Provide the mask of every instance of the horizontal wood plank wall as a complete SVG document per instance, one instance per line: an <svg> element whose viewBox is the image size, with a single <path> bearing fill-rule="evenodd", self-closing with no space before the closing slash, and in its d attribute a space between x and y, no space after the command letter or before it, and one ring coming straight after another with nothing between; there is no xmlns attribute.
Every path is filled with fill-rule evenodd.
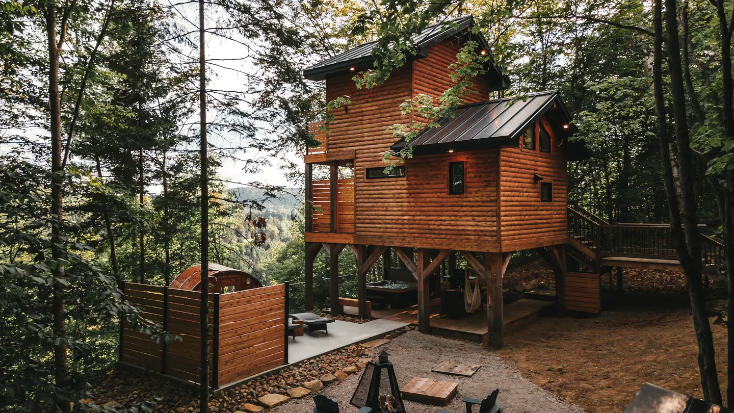
<svg viewBox="0 0 734 413"><path fill-rule="evenodd" d="M199 382L201 361L201 340L200 313L201 293L186 290L169 289L168 296L167 329L169 334L181 337L183 341L175 341L167 346L166 373L184 380L195 382ZM210 351L209 360L210 374L213 370L213 349L210 330L209 347ZM209 325L213 325L213 311L209 313ZM213 296L210 294L209 309L213 309Z"/></svg>
<svg viewBox="0 0 734 413"><path fill-rule="evenodd" d="M168 288L167 331L171 336L178 336L183 340L170 343L166 349L167 353L165 371L162 371L162 345L154 342L146 334L135 332L126 323L123 330L123 345L121 361L129 364L167 374L188 381L198 383L200 375L200 325L199 320L200 292L172 289ZM125 294L130 302L141 309L140 316L156 323L163 324L164 310L164 287L133 283L125 283ZM210 294L210 306L213 305L213 296ZM209 366L213 371L213 362ZM210 324L213 322L210 314Z"/></svg>
<svg viewBox="0 0 734 413"><path fill-rule="evenodd" d="M357 200L361 203L358 218L358 243L426 248L484 251L497 251L499 247L497 235L497 179L498 149L490 149L459 153L422 156L406 161L406 176L402 178L365 180L361 185ZM463 195L448 195L449 162L465 162L465 190Z"/></svg>
<svg viewBox="0 0 734 413"><path fill-rule="evenodd" d="M222 386L274 368L284 363L285 349L285 285L277 285L220 295L219 354L219 385Z"/></svg>
<svg viewBox="0 0 734 413"><path fill-rule="evenodd" d="M162 345L154 342L150 337L143 333L136 332L125 322L123 329L123 345L120 361L143 368L160 371L161 363ZM163 294L164 288L160 286L154 286L131 283L125 283L125 295L131 304L141 309L140 316L155 322L163 324Z"/></svg>
<svg viewBox="0 0 734 413"><path fill-rule="evenodd" d="M514 251L566 243L567 231L567 180L566 157L556 135L551 135L551 153L539 152L537 142L535 150L522 149L522 140L518 138L518 146L513 148L501 148L500 153L500 235L502 242L502 251ZM540 183L533 178L536 173L544 178L542 182L552 182L552 202L540 202Z"/></svg>
<svg viewBox="0 0 734 413"><path fill-rule="evenodd" d="M312 213L312 232L330 232L330 210L331 206L330 193L330 184L329 180L319 180L317 181L312 181L312 196L314 209ZM354 178L340 179L337 183L337 232L342 233L354 233Z"/></svg>
<svg viewBox="0 0 734 413"><path fill-rule="evenodd" d="M456 57L464 43L463 38L451 38L438 43L429 49L427 57L415 61L413 65L413 96L424 94L437 98L446 90L455 84L451 79L450 65L456 62ZM489 89L487 81L482 77L472 79L473 86L469 89L473 91L466 96L465 103L475 103L487 101L489 97Z"/></svg>
<svg viewBox="0 0 734 413"><path fill-rule="evenodd" d="M601 311L601 296L600 275L593 273L585 273L567 272L565 279L565 306L567 310L584 312L596 314Z"/></svg>
<svg viewBox="0 0 734 413"><path fill-rule="evenodd" d="M500 247L496 236L497 198L496 194L498 154L496 150L463 154L422 156L406 163L406 177L383 179L366 179L366 169L374 167L385 168L382 154L397 140L386 128L398 123L409 124L412 118L401 115L400 104L421 93L437 98L452 85L448 68L455 60L461 44L454 38L433 45L426 58L417 60L394 72L386 83L371 90L358 90L354 84L351 73L326 78L327 101L347 94L352 102L347 111L341 108L335 111L330 133L328 150L355 150L355 243L426 248L446 248L495 251ZM448 195L448 162L461 160L467 161L467 187L465 195L454 196ZM467 96L468 103L488 100L488 86L482 77L474 82L477 93Z"/></svg>

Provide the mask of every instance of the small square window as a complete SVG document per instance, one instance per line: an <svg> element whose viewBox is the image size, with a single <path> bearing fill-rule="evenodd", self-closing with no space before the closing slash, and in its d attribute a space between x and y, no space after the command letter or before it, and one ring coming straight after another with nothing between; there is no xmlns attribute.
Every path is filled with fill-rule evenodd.
<svg viewBox="0 0 734 413"><path fill-rule="evenodd" d="M540 187L540 194L541 202L552 202L553 195L552 192L552 183L546 182L541 182Z"/></svg>
<svg viewBox="0 0 734 413"><path fill-rule="evenodd" d="M523 135L523 148L530 150L535 150L535 124L530 124L532 125L528 126Z"/></svg>
<svg viewBox="0 0 734 413"><path fill-rule="evenodd" d="M551 138L545 126L540 122L539 129L539 149L541 152L550 153L551 151Z"/></svg>
<svg viewBox="0 0 734 413"><path fill-rule="evenodd" d="M464 194L465 185L464 178L464 162L453 162L449 164L449 194L453 195Z"/></svg>

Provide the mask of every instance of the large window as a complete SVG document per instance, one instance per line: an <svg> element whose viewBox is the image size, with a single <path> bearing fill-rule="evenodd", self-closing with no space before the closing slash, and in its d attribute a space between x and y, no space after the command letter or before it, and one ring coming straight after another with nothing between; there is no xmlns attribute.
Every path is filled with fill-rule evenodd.
<svg viewBox="0 0 734 413"><path fill-rule="evenodd" d="M551 153L551 138L543 123L539 123L539 150L542 152Z"/></svg>
<svg viewBox="0 0 734 413"><path fill-rule="evenodd" d="M535 138L535 123L529 125L525 131L523 135L523 148L530 150L535 150L536 145Z"/></svg>
<svg viewBox="0 0 734 413"><path fill-rule="evenodd" d="M377 179L390 178L405 177L405 166L395 166L387 172L385 167L369 168L366 169L366 179Z"/></svg>
<svg viewBox="0 0 734 413"><path fill-rule="evenodd" d="M552 183L546 182L541 182L540 187L540 194L541 202L552 202L553 195L552 194Z"/></svg>
<svg viewBox="0 0 734 413"><path fill-rule="evenodd" d="M449 165L449 194L454 195L464 194L465 186L465 177L464 162L451 162Z"/></svg>

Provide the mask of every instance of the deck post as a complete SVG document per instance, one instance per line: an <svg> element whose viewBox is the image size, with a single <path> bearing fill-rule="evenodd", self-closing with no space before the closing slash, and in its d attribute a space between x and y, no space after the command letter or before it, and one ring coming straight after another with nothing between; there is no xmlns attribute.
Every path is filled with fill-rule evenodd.
<svg viewBox="0 0 734 413"><path fill-rule="evenodd" d="M336 162L332 162L330 165L330 232L334 233L338 232L338 224L337 220L338 214L337 210L338 198L338 167Z"/></svg>
<svg viewBox="0 0 734 413"><path fill-rule="evenodd" d="M429 250L423 249L418 249L417 253L416 272L418 284L418 321L419 331L427 334L430 330L430 301L429 292L430 290L428 281L429 279L429 275L426 271L430 261L430 254Z"/></svg>
<svg viewBox="0 0 734 413"><path fill-rule="evenodd" d="M345 244L329 244L330 264L330 312L332 317L342 313L342 309L339 302L339 254L345 246Z"/></svg>
<svg viewBox="0 0 734 413"><path fill-rule="evenodd" d="M504 340L503 297L502 293L503 289L502 285L504 273L503 258L502 253L485 253L485 266L487 272L485 280L488 286L488 301L489 305L487 309L488 335L488 345L496 347L502 347Z"/></svg>
<svg viewBox="0 0 734 413"><path fill-rule="evenodd" d="M304 277L304 285L305 311L312 311L314 307L313 298L313 264L316 257L321 248L321 244L315 243L307 243L305 245L305 254Z"/></svg>
<svg viewBox="0 0 734 413"><path fill-rule="evenodd" d="M312 189L312 172L313 166L309 162L305 166L305 232L312 232L312 204L313 200Z"/></svg>
<svg viewBox="0 0 734 413"><path fill-rule="evenodd" d="M367 253L365 245L357 245L355 249L357 265L358 296L358 314L360 318L365 318L367 310L366 301L366 274L369 268L365 268L366 255Z"/></svg>
<svg viewBox="0 0 734 413"><path fill-rule="evenodd" d="M542 254L552 266L554 271L555 277L556 297L558 309L558 314L562 316L565 315L566 308L565 301L565 283L567 271L566 262L565 246L561 245L547 247L546 253Z"/></svg>
<svg viewBox="0 0 734 413"><path fill-rule="evenodd" d="M617 267L616 269L617 283L618 292L620 293L624 293L623 282L623 268L621 267Z"/></svg>

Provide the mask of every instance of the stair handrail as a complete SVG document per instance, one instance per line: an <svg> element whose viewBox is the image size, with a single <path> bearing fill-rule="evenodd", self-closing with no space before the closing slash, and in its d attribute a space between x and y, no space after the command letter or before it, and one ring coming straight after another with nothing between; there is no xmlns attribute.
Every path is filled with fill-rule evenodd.
<svg viewBox="0 0 734 413"><path fill-rule="evenodd" d="M584 208L577 205L572 206L568 204L568 210L585 219L588 221L593 223L598 226L609 225L609 222L598 216L590 212Z"/></svg>
<svg viewBox="0 0 734 413"><path fill-rule="evenodd" d="M725 263L724 243L710 236L701 233L701 255L704 266L705 265L721 266Z"/></svg>

